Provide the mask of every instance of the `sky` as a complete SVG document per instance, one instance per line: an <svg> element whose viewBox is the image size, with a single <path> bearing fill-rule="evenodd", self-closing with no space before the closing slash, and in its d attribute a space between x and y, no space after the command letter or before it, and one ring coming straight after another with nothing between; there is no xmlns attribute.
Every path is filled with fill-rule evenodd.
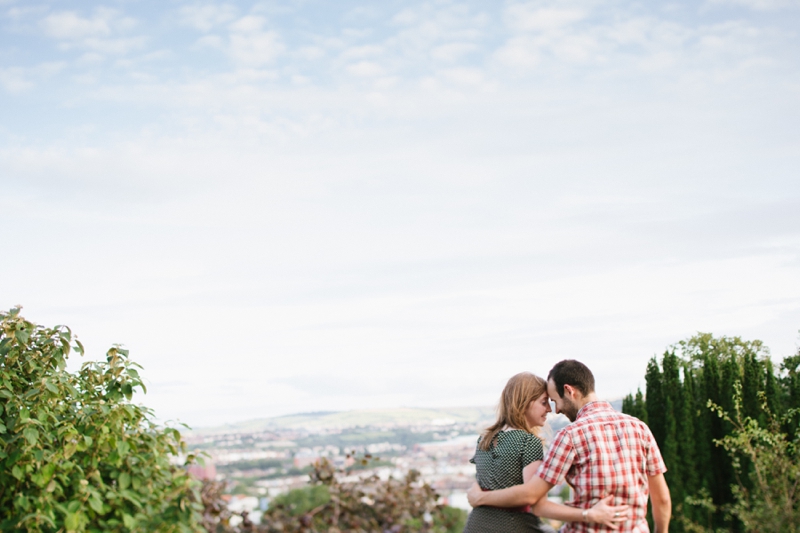
<svg viewBox="0 0 800 533"><path fill-rule="evenodd" d="M600 397L617 398L643 387L647 360L700 331L763 340L776 361L797 351L800 316L800 6L799 0L588 1L277 1L259 2L0 0L0 204L3 256L0 266L0 309L22 304L25 318L44 325L68 324L88 348L84 360L101 359L111 344L123 344L143 369L149 393L138 398L164 420L178 420L197 427L298 412L393 407L439 407L495 404L508 377L525 369L543 375L561 358L580 358L595 372Z"/></svg>

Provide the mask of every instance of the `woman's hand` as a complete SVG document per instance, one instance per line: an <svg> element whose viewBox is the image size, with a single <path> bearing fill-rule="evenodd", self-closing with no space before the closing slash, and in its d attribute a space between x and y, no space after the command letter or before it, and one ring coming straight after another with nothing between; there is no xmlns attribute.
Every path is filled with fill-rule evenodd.
<svg viewBox="0 0 800 533"><path fill-rule="evenodd" d="M468 501L472 507L476 507L480 505L479 500L483 493L482 489L480 487L477 483L473 483L473 484L470 488L467 493L467 497Z"/></svg>
<svg viewBox="0 0 800 533"><path fill-rule="evenodd" d="M587 518L589 522L601 523L613 529L618 529L622 522L627 521L630 517L631 512L628 505L615 506L611 505L614 496L608 496L598 501L587 513Z"/></svg>

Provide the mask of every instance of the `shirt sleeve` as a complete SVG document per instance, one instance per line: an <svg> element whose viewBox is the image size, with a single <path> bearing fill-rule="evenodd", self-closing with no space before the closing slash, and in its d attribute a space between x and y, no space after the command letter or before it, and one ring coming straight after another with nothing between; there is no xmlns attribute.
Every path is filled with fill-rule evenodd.
<svg viewBox="0 0 800 533"><path fill-rule="evenodd" d="M565 428L557 433L537 473L538 477L555 486L563 480L573 463L575 457L575 453L571 438Z"/></svg>
<svg viewBox="0 0 800 533"><path fill-rule="evenodd" d="M542 442L536 435L528 434L525 439L522 454L522 466L524 467L533 462L538 461L543 459L543 449Z"/></svg>
<svg viewBox="0 0 800 533"><path fill-rule="evenodd" d="M654 476L666 472L667 469L659 448L649 427L644 424L645 438L647 446L646 466L647 476Z"/></svg>

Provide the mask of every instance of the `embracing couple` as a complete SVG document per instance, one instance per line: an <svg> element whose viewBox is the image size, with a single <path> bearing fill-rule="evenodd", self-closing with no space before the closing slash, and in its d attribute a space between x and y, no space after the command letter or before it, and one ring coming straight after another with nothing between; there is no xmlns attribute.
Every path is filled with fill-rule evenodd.
<svg viewBox="0 0 800 533"><path fill-rule="evenodd" d="M655 533L667 533L671 514L671 499L664 475L666 468L658 447L648 426L636 418L616 412L609 403L597 400L593 375L585 365L575 360L564 360L553 366L546 381L528 372L513 376L504 389L498 409L498 419L479 439L473 462L477 470L477 481L468 492L469 503L474 507L465 528L465 533L554 532L539 516L566 522L561 531L567 533L601 532L611 530L635 533L649 532L646 518L648 495L651 501ZM551 409L550 400L554 401L556 413L564 413L572 423L558 432L549 444L546 455L538 433ZM548 490L564 480L573 488L573 498L565 505L547 500Z"/></svg>

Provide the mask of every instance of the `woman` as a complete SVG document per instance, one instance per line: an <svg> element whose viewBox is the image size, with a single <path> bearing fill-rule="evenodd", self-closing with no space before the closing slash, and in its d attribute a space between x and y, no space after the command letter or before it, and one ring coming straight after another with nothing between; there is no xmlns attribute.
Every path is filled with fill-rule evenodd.
<svg viewBox="0 0 800 533"><path fill-rule="evenodd" d="M483 490L498 490L529 481L535 474L543 458L542 440L536 434L545 423L547 414L551 409L544 379L527 372L523 372L512 377L504 388L498 408L498 420L485 431L479 439L475 455L470 461L476 465L478 483ZM515 508L501 508L483 506L472 509L463 533L524 532L555 533L552 528L530 512L530 506ZM608 498L597 503L588 513L588 520L612 525L619 514L627 511L627 506L612 507L607 504ZM559 518L577 521L587 521L580 509L549 502L547 506L548 511L555 509Z"/></svg>

